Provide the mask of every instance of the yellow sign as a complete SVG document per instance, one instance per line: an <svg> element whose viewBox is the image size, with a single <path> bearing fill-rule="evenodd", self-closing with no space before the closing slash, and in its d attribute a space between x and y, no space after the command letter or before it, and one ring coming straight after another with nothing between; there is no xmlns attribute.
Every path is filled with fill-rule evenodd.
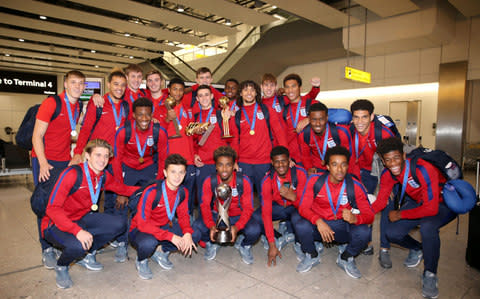
<svg viewBox="0 0 480 299"><path fill-rule="evenodd" d="M371 73L363 71L349 67L345 67L345 78L351 80L369 84L371 83Z"/></svg>

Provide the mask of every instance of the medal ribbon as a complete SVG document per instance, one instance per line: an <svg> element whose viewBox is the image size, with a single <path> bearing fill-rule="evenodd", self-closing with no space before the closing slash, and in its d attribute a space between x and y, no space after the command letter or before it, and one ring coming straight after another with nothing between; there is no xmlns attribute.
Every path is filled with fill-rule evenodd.
<svg viewBox="0 0 480 299"><path fill-rule="evenodd" d="M244 107L242 107L242 110L246 119L246 120L250 126L250 131L254 131L256 120L257 117L256 116L258 108L258 103L255 103L254 111L253 116L253 121L251 122Z"/></svg>
<svg viewBox="0 0 480 299"><path fill-rule="evenodd" d="M235 99L234 102L232 104L230 109L231 111L235 111L236 106L237 108L236 101Z"/></svg>
<svg viewBox="0 0 480 299"><path fill-rule="evenodd" d="M97 190L95 192L89 170L87 164L88 166L87 162L84 162L83 165L84 170L86 177L87 182L92 203L93 204L97 204L99 196L102 183L103 177L101 177L99 182L97 186Z"/></svg>
<svg viewBox="0 0 480 299"><path fill-rule="evenodd" d="M317 151L323 162L324 158L324 156L326 152L327 147L327 143L329 134L328 135L329 130L329 126L327 122L325 133L323 148L323 155L322 152L320 150L318 143L316 139L315 133L313 137L316 147Z"/></svg>
<svg viewBox="0 0 480 299"><path fill-rule="evenodd" d="M110 96L111 95L108 95L108 99L112 106L114 116L115 120L116 127L120 127L121 121L124 114L123 106L121 103L120 107L120 110L118 114L117 115L116 107L115 103L113 101Z"/></svg>
<svg viewBox="0 0 480 299"><path fill-rule="evenodd" d="M178 126L181 126L180 122L182 119L184 110L182 105L182 107L180 109L179 117L177 117L177 121L176 119Z"/></svg>
<svg viewBox="0 0 480 299"><path fill-rule="evenodd" d="M211 107L206 118L206 121L209 121L211 115L213 111L213 107ZM202 109L199 114L199 117L200 123L203 123L202 114Z"/></svg>
<svg viewBox="0 0 480 299"><path fill-rule="evenodd" d="M298 106L297 106L295 119L293 118L293 114L291 104L290 107L290 114L293 126L296 130L299 119L299 114L302 102L302 100L301 99L298 103Z"/></svg>
<svg viewBox="0 0 480 299"><path fill-rule="evenodd" d="M172 210L170 210L170 207L166 189L165 182L165 180L162 184L162 195L164 199L165 205L165 207L169 221L173 221L172 220L175 214L175 212L179 203L179 193L177 190L177 194L176 196L174 205Z"/></svg>
<svg viewBox="0 0 480 299"><path fill-rule="evenodd" d="M275 109L275 106L277 102L277 97L275 94L274 99L272 104L272 108Z"/></svg>
<svg viewBox="0 0 480 299"><path fill-rule="evenodd" d="M345 180L343 181L342 186L340 192L338 196L336 208L334 206L328 182L329 175L328 175L325 182L326 190L329 201L330 206L332 211L335 218L337 217L337 213L340 206L341 199L343 195L346 185Z"/></svg>
<svg viewBox="0 0 480 299"><path fill-rule="evenodd" d="M76 108L76 104L75 107L75 113L73 116L70 103L68 99L67 93L65 93L64 100L66 104L66 108L67 108L70 125L72 131L75 131L77 120L79 113Z"/></svg>
<svg viewBox="0 0 480 299"><path fill-rule="evenodd" d="M358 150L359 144L359 139L358 132L356 132L355 135L355 147L356 159L358 160L361 154L362 154L366 147L368 142L368 140L370 133L368 135L364 145L362 149L359 154L359 148Z"/></svg>
<svg viewBox="0 0 480 299"><path fill-rule="evenodd" d="M278 189L279 191L281 187L281 183L277 175L276 181ZM286 204L286 200L282 197L283 203L285 207Z"/></svg>
<svg viewBox="0 0 480 299"><path fill-rule="evenodd" d="M136 124L134 120L135 139L137 148L137 150L141 158L143 158L146 150L147 144L147 139L145 142L143 146L141 147L138 135L136 129Z"/></svg>

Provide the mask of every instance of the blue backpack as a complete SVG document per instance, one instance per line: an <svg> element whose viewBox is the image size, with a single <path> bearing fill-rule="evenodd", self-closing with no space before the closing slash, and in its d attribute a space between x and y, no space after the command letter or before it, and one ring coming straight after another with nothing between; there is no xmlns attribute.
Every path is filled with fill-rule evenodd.
<svg viewBox="0 0 480 299"><path fill-rule="evenodd" d="M419 181L415 171L418 159L422 159L428 162L439 170L446 180L454 180L463 178L463 174L460 165L450 156L445 152L441 150L432 150L427 148L419 147L410 152L406 156L411 159L411 174L415 182L419 183Z"/></svg>

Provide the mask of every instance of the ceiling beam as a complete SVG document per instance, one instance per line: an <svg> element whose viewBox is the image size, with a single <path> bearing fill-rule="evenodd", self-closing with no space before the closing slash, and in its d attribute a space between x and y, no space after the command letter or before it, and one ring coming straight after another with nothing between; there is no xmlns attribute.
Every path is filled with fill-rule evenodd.
<svg viewBox="0 0 480 299"><path fill-rule="evenodd" d="M173 2L205 12L206 12L229 19L253 26L261 26L278 20L278 19L270 15L239 5L223 0L210 0L206 1L190 0L172 0Z"/></svg>
<svg viewBox="0 0 480 299"><path fill-rule="evenodd" d="M480 14L480 1L476 0L448 0L453 6L465 16L467 17L471 17L476 16Z"/></svg>
<svg viewBox="0 0 480 299"><path fill-rule="evenodd" d="M0 61L15 63L21 63L31 65L66 68L69 69L77 69L83 71L90 71L94 70L96 72L108 73L111 69L107 67L100 67L96 68L94 67L76 64L72 63L68 63L56 62L40 60L24 58L20 58L11 56L0 56Z"/></svg>
<svg viewBox="0 0 480 299"><path fill-rule="evenodd" d="M405 13L417 10L420 8L410 0L356 0L354 1L367 9L372 11L376 14L384 18Z"/></svg>
<svg viewBox="0 0 480 299"><path fill-rule="evenodd" d="M0 61L0 67L1 69L8 68L16 71L23 70L27 71L48 72L52 72L57 74L61 74L63 75L73 69L65 68L61 68L44 66L30 65L23 64L19 63ZM90 71L81 71L86 75L96 76L102 78L106 76L106 73Z"/></svg>
<svg viewBox="0 0 480 299"><path fill-rule="evenodd" d="M348 15L318 0L303 0L300 5L299 1L285 0L263 0L284 10L292 13L300 17L322 25L332 29L340 28L348 25ZM351 25L358 24L361 21L351 15L350 20Z"/></svg>
<svg viewBox="0 0 480 299"><path fill-rule="evenodd" d="M113 63L125 64L138 63L144 62L144 59L130 58L104 54L96 53L92 53L89 51L82 51L60 47L52 45L48 46L27 42L29 41L21 42L12 40L2 39L0 37L0 44L5 47L12 47L20 49L28 50L32 50L45 52L53 54L64 54L76 57L81 57L97 61L101 61L103 60L110 61Z"/></svg>
<svg viewBox="0 0 480 299"><path fill-rule="evenodd" d="M1 0L0 6L12 9L64 20L82 23L87 23L94 26L110 29L116 31L121 31L145 37L154 37L154 38L196 45L207 41L203 38L190 35L145 25L143 24L126 21L82 11L36 1L28 0Z"/></svg>
<svg viewBox="0 0 480 299"><path fill-rule="evenodd" d="M72 0L70 1L82 4L102 9L108 10L127 15L133 15L143 19L159 22L166 24L179 26L190 29L219 36L231 35L236 33L238 30L227 26L206 21L189 16L188 15L174 12L164 9L137 2L125 0L106 1L88 0Z"/></svg>

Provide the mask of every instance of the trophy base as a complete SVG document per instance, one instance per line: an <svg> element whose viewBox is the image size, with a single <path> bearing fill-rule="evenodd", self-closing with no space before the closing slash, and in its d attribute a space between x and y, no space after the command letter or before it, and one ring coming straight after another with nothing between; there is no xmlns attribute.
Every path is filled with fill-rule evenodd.
<svg viewBox="0 0 480 299"><path fill-rule="evenodd" d="M223 229L218 229L218 231L216 235L215 234L215 239L217 244L224 244L231 243L232 239L231 232L226 230L225 228L221 228Z"/></svg>
<svg viewBox="0 0 480 299"><path fill-rule="evenodd" d="M221 138L223 139L227 139L232 138L235 136L228 135L226 136L222 136Z"/></svg>

